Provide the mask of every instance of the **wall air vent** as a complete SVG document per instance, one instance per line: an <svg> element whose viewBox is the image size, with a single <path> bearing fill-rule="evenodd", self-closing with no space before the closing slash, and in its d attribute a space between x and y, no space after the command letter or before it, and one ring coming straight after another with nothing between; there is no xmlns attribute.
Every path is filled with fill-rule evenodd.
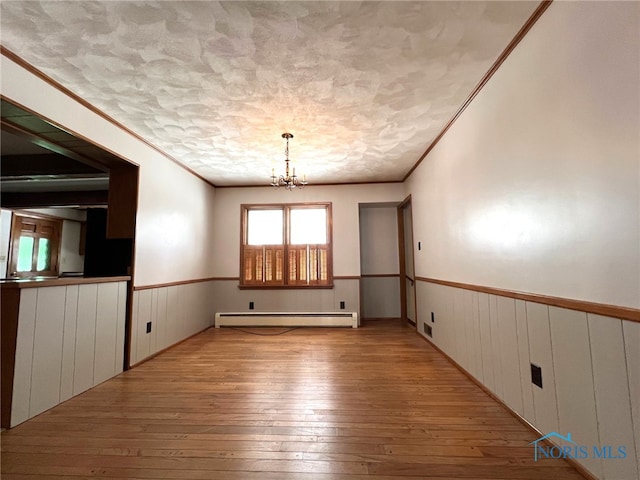
<svg viewBox="0 0 640 480"><path fill-rule="evenodd" d="M425 322L423 322L423 326L425 334L429 337L432 337L432 327L430 326Z"/></svg>

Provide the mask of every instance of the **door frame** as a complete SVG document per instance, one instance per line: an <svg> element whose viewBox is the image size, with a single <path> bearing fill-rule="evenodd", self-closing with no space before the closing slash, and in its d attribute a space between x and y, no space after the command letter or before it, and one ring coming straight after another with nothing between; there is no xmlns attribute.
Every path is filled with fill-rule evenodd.
<svg viewBox="0 0 640 480"><path fill-rule="evenodd" d="M407 294L406 281L407 279L412 282L414 289L414 311L417 318L417 305L415 290L415 278L411 278L407 275L406 266L405 237L405 231L404 212L406 208L411 206L411 195L409 195L397 206L398 239L400 271L401 314L402 322L417 328L418 318L414 319L415 324L409 321L407 314ZM413 231L413 219L411 218L412 227L411 230L411 241L412 249L414 244ZM412 255L414 276L415 277L415 254Z"/></svg>

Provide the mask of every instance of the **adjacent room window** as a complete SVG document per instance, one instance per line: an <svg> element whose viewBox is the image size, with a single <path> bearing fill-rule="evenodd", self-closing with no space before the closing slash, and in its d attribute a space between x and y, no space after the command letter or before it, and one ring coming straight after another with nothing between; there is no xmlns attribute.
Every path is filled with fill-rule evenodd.
<svg viewBox="0 0 640 480"><path fill-rule="evenodd" d="M317 287L332 286L331 203L315 203L309 204L256 205L242 205L242 236L240 285L255 287Z"/></svg>
<svg viewBox="0 0 640 480"><path fill-rule="evenodd" d="M42 218L13 212L13 217L11 235L11 246L9 266L9 275L14 276L24 277L39 276L58 276L58 256L62 226L62 221L57 219Z"/></svg>

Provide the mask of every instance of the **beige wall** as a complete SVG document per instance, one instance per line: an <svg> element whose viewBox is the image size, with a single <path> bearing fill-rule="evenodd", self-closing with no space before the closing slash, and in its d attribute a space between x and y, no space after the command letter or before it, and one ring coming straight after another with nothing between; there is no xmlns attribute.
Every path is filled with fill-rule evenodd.
<svg viewBox="0 0 640 480"><path fill-rule="evenodd" d="M359 203L400 202L403 195L402 183L387 184L331 186L310 186L298 191L277 190L270 186L250 188L217 188L213 216L220 227L216 230L212 247L215 277L237 278L239 274L240 240L240 205L244 203L285 203L332 202L333 238L333 272L335 277L360 275ZM213 294L214 312L245 311L249 310L249 302L253 300L256 311L338 311L341 300L345 302L345 311L360 312L360 299L357 279L336 279L332 290L271 290L267 292L258 290L241 290L237 288L237 280L216 281Z"/></svg>
<svg viewBox="0 0 640 480"><path fill-rule="evenodd" d="M640 422L640 323L597 315L418 281L417 286L419 320L418 331L424 335L424 323L433 327L433 342L513 410L545 434L554 431L564 435L570 432L577 443L589 447L607 445L625 447L626 459L612 459L585 458L579 461L600 479L611 480L638 478L638 436ZM530 362L542 368L543 389L533 385L530 376ZM430 311L435 313L435 323L430 322Z"/></svg>
<svg viewBox="0 0 640 480"><path fill-rule="evenodd" d="M401 314L398 240L397 203L390 205L373 205L361 204L359 217L360 233L361 275L380 275L378 276L366 276L361 279L362 311L363 318L399 318Z"/></svg>
<svg viewBox="0 0 640 480"><path fill-rule="evenodd" d="M394 202L402 201L403 195L403 187L401 183L383 184L331 186L309 186L302 190L290 192L281 189L277 190L272 187L238 188L220 188L216 190L216 199L213 210L213 215L219 227L214 231L212 249L215 277L239 277L240 217L240 205L244 203L290 203L313 202L332 202L334 276L356 276L360 274L359 203Z"/></svg>
<svg viewBox="0 0 640 480"><path fill-rule="evenodd" d="M67 208L50 208L48 209L28 209L24 211L28 212L39 213L53 216L63 219L63 224L62 228L58 272L82 272L84 268L84 255L80 255L79 248L81 224L80 222L86 220L86 213L84 212ZM12 216L11 210L2 209L0 215L0 278L7 276L8 261L10 246L10 235Z"/></svg>
<svg viewBox="0 0 640 480"><path fill-rule="evenodd" d="M59 267L59 273L68 272L82 272L84 269L84 255L80 255L79 250L81 230L81 222L86 220L86 211L67 208L43 208L39 209L29 209L25 211L48 215L63 219L63 223L60 248Z"/></svg>
<svg viewBox="0 0 640 480"><path fill-rule="evenodd" d="M4 96L34 111L140 165L140 172L136 243L135 286L152 285L214 276L211 260L211 246L214 227L213 211L214 188L187 172L147 145L113 125L1 55L1 89Z"/></svg>
<svg viewBox="0 0 640 480"><path fill-rule="evenodd" d="M7 276L8 260L10 245L10 234L12 217L12 213L10 210L0 209L0 277L3 278Z"/></svg>
<svg viewBox="0 0 640 480"><path fill-rule="evenodd" d="M412 195L415 242L422 241L423 249L415 252L416 275L519 291L640 308L640 145L639 4L606 2L554 2L406 183L406 193ZM624 445L628 456L622 460L587 458L579 461L600 479L638 478L640 471L640 374L637 360L640 354L640 324L482 293L418 282L418 329L423 335L425 323L433 328L433 342L520 415L544 433L570 433L580 445ZM543 389L531 384L530 362L542 367Z"/></svg>
<svg viewBox="0 0 640 480"><path fill-rule="evenodd" d="M639 42L639 2L554 2L479 94L406 183L407 194L412 194L414 213L414 239L426 247L415 252L416 275L631 307L640 307L640 201Z"/></svg>

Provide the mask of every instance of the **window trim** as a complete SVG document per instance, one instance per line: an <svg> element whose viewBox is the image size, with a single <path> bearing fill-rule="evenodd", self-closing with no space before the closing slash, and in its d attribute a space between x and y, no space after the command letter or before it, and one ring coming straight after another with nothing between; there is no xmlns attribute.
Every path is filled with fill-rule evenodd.
<svg viewBox="0 0 640 480"><path fill-rule="evenodd" d="M59 263L62 233L63 224L63 220L52 216L23 212L13 211L12 216L10 236L10 246L7 275L11 277L28 278L44 276L58 276L59 272ZM24 272L18 272L17 267L19 248L19 243L22 230L21 226L23 222L23 219L28 219L34 222L38 226L48 225L53 227L54 231L53 236L41 235L34 235L34 239L43 238L49 238L51 242L50 255L50 266L49 270L43 271L36 271L32 270ZM37 248L38 242L34 240L34 246L33 257L37 258ZM32 259L32 269L34 264Z"/></svg>
<svg viewBox="0 0 640 480"><path fill-rule="evenodd" d="M333 231L332 202L301 202L298 203L241 204L240 235L239 282L239 289L330 289L334 288L333 279ZM296 245L290 244L290 210L295 209L316 209L321 207L327 210L327 241L326 245L327 257L327 282L320 284L315 283L301 284L288 284L289 272L289 248ZM281 284L272 283L264 284L245 282L244 274L245 256L245 246L247 246L248 232L248 211L253 210L275 210L278 209L283 210L283 279ZM304 244L312 247L312 244Z"/></svg>

